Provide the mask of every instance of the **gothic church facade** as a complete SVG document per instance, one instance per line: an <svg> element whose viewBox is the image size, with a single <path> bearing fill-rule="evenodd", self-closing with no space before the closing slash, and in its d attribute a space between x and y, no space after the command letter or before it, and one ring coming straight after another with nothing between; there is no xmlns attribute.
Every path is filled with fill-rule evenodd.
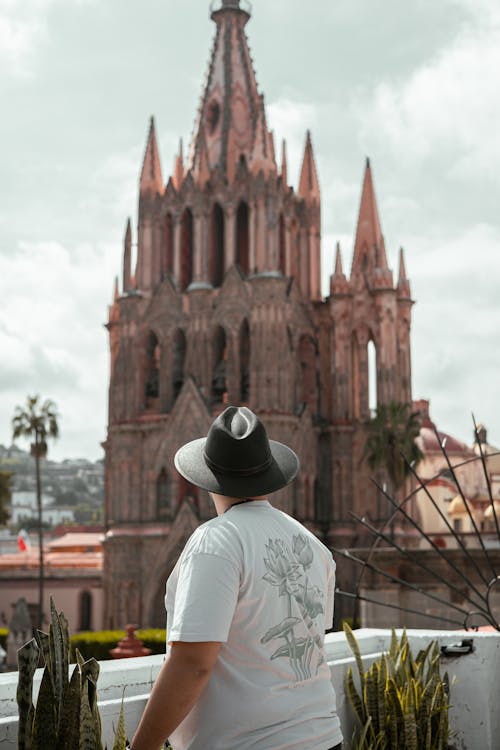
<svg viewBox="0 0 500 750"><path fill-rule="evenodd" d="M329 545L349 546L354 534L349 510L378 517L377 500L362 459L365 421L368 417L368 344L373 341L376 352L377 402L411 402L410 326L412 301L402 251L397 282L388 266L369 161L365 170L351 272L344 274L339 246L326 300L321 294L321 196L311 137L307 132L298 190L289 185L285 142L277 160L273 136L268 127L263 97L258 89L245 31L250 15L242 0L220 0L211 13L216 29L208 73L186 163L181 148L172 174L166 181L162 175L155 126L151 120L140 180L136 265L131 269L132 235L130 220L126 228L121 289L117 284L108 322L111 358L108 431L106 442L106 527L104 577L107 627L121 627L127 622L162 626L165 619L163 604L165 581L188 537L198 524L214 515L208 495L191 486L174 471L173 455L184 442L205 435L215 415L229 404L248 404L263 420L271 437L291 445L302 459L299 479L274 497L276 505L305 523Z"/></svg>

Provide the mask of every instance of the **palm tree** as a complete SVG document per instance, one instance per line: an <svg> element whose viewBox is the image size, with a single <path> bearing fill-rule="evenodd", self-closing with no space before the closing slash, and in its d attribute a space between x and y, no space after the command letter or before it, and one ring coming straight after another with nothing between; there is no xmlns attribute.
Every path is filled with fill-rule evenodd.
<svg viewBox="0 0 500 750"><path fill-rule="evenodd" d="M420 432L421 425L418 412L412 412L410 404L392 401L388 404L383 404L378 406L374 417L366 422L368 434L363 453L363 457L373 471L381 468L385 469L395 495L402 486L410 473L410 469L405 459L410 463L417 463L423 458L423 454L417 444L416 439Z"/></svg>
<svg viewBox="0 0 500 750"><path fill-rule="evenodd" d="M31 440L31 454L35 460L37 506L38 516L39 568L39 592L38 615L38 627L41 628L43 624L44 559L43 548L42 499L40 467L40 459L45 458L48 451L47 438L57 438L59 433L57 408L53 401L47 400L40 406L40 396L28 396L25 410L17 405L12 421L13 441L22 436Z"/></svg>
<svg viewBox="0 0 500 750"><path fill-rule="evenodd" d="M11 483L12 472L0 471L0 526L6 525L10 516L7 506L11 499L11 488L10 481Z"/></svg>

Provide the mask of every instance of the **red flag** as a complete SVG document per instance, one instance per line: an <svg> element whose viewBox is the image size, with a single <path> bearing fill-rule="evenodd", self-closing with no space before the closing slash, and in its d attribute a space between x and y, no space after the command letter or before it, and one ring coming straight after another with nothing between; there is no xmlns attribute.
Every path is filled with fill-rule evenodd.
<svg viewBox="0 0 500 750"><path fill-rule="evenodd" d="M29 538L27 532L23 529L21 529L18 534L17 542L19 551L23 552L27 551L29 543Z"/></svg>

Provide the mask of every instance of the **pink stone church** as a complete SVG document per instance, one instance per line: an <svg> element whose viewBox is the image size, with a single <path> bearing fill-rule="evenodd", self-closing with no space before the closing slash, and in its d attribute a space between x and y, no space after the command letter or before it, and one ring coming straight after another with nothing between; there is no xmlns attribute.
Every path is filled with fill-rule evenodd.
<svg viewBox="0 0 500 750"><path fill-rule="evenodd" d="M351 271L344 272L339 247L326 300L321 294L321 196L311 134L307 132L299 185L289 185L285 142L278 159L273 136L268 127L263 95L258 89L245 29L250 18L249 6L241 0L220 0L212 6L215 35L208 72L187 160L179 153L172 176L162 176L155 126L151 120L140 180L136 266L131 268L133 236L129 221L125 235L122 285L116 290L108 321L111 358L108 431L106 443L106 535L104 550L105 627L119 627L128 622L164 626L164 583L190 533L214 513L208 495L185 482L174 470L173 455L184 442L205 435L215 415L229 404L247 404L263 419L272 438L290 444L301 458L301 473L296 483L276 495L275 504L313 529L326 544L349 546L355 532L349 510L379 518L383 513L361 457L365 441L363 423L370 416L368 348L372 341L376 351L376 386L378 402L412 402L410 340L412 300L402 252L396 281L388 265L370 164L366 163Z"/></svg>

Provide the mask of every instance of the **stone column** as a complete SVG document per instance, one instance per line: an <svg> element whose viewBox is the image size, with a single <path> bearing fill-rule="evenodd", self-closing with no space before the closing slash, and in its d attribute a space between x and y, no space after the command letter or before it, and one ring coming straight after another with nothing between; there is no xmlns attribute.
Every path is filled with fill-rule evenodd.
<svg viewBox="0 0 500 750"><path fill-rule="evenodd" d="M224 267L225 273L236 264L236 218L235 211L233 206L227 206L225 212L224 242L225 246L224 251Z"/></svg>
<svg viewBox="0 0 500 750"><path fill-rule="evenodd" d="M174 252L173 265L174 278L177 285L180 283L181 269L181 217L176 215L173 219Z"/></svg>
<svg viewBox="0 0 500 750"><path fill-rule="evenodd" d="M193 235L193 282L208 282L208 279L206 265L206 259L207 253L203 252L204 248L203 241L203 231L204 217L200 212L193 215Z"/></svg>

